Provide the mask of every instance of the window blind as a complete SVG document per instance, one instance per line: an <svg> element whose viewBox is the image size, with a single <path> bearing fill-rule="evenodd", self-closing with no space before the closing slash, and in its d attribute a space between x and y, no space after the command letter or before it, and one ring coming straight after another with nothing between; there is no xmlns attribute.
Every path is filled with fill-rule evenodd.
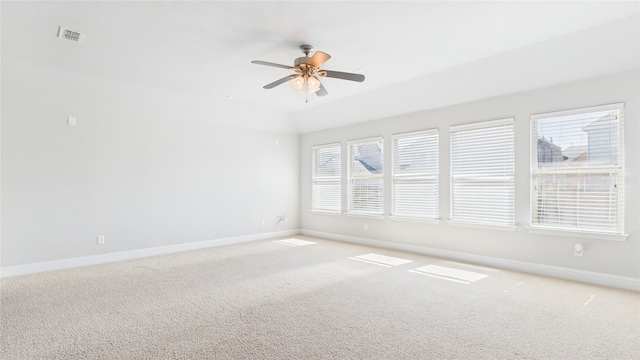
<svg viewBox="0 0 640 360"><path fill-rule="evenodd" d="M383 138L378 138L354 141L348 143L349 159L348 200L348 212L352 214L377 215L383 215L383 190L384 185L383 180L384 173L383 160Z"/></svg>
<svg viewBox="0 0 640 360"><path fill-rule="evenodd" d="M341 147L340 143L334 143L320 146L314 146L312 152L313 153L312 198L313 210L335 212L341 212Z"/></svg>
<svg viewBox="0 0 640 360"><path fill-rule="evenodd" d="M514 202L514 118L454 126L450 126L451 148L451 220L462 222L504 226L511 226L515 225Z"/></svg>
<svg viewBox="0 0 640 360"><path fill-rule="evenodd" d="M422 219L439 219L439 137L437 128L432 130L392 135L392 216Z"/></svg>
<svg viewBox="0 0 640 360"><path fill-rule="evenodd" d="M622 234L624 230L624 188L623 129L623 104L607 105L531 116L532 152L531 224L538 227L616 233Z"/></svg>

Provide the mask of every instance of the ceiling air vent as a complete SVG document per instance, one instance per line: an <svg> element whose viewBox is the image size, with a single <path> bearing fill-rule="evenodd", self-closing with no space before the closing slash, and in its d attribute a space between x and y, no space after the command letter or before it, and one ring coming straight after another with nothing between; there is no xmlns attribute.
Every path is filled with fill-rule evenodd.
<svg viewBox="0 0 640 360"><path fill-rule="evenodd" d="M76 31L71 30L61 26L59 27L58 36L60 38L65 39L80 43L83 43L86 36L86 34Z"/></svg>

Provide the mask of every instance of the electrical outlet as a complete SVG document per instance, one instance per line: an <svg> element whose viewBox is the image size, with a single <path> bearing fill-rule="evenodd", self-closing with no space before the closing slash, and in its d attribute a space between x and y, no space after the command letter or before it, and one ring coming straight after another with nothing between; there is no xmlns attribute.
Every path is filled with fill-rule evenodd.
<svg viewBox="0 0 640 360"><path fill-rule="evenodd" d="M368 230L368 223L364 223L364 230Z"/></svg>
<svg viewBox="0 0 640 360"><path fill-rule="evenodd" d="M265 226L265 221L263 218L261 221L261 226L265 227L263 226Z"/></svg>
<svg viewBox="0 0 640 360"><path fill-rule="evenodd" d="M578 243L577 242L574 246L574 256L577 256L582 257L584 253L584 248L582 244Z"/></svg>
<svg viewBox="0 0 640 360"><path fill-rule="evenodd" d="M103 245L105 242L105 236L103 235L99 235L97 238L97 244L99 245Z"/></svg>

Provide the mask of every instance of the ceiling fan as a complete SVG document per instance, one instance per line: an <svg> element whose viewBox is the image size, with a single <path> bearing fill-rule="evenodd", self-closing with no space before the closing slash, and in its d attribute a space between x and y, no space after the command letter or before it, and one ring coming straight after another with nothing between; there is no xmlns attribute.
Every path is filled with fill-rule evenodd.
<svg viewBox="0 0 640 360"><path fill-rule="evenodd" d="M263 87L265 89L271 89L290 80L292 85L296 91L303 92L307 96L306 101L308 103L308 94L314 93L318 96L324 96L328 94L318 77L334 78L359 82L363 82L365 78L363 74L350 73L319 69L325 62L332 57L328 54L317 50L310 58L309 55L314 49L311 45L301 45L300 48L305 55L294 60L294 65L291 66L256 60L250 62L256 64L283 68L294 71L295 73L268 84Z"/></svg>

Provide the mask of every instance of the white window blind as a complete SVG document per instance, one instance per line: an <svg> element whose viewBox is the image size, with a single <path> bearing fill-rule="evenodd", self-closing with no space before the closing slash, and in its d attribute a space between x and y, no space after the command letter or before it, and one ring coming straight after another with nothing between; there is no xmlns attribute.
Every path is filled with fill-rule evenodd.
<svg viewBox="0 0 640 360"><path fill-rule="evenodd" d="M450 126L451 148L451 220L460 222L504 226L511 226L515 225L514 201L514 118L505 119L455 126Z"/></svg>
<svg viewBox="0 0 640 360"><path fill-rule="evenodd" d="M349 158L348 201L348 212L352 214L377 215L383 215L383 178L384 174L383 161L383 138L378 138L355 141L348 143Z"/></svg>
<svg viewBox="0 0 640 360"><path fill-rule="evenodd" d="M608 105L531 116L532 134L532 164L531 223L533 227L623 234L624 213L623 108L623 104Z"/></svg>
<svg viewBox="0 0 640 360"><path fill-rule="evenodd" d="M313 210L322 211L337 212L341 212L341 147L340 143L334 143L320 146L314 146L312 151L313 155L313 164L312 187L313 197L312 201L313 205Z"/></svg>
<svg viewBox="0 0 640 360"><path fill-rule="evenodd" d="M394 135L392 137L392 181L392 216L434 220L439 218L439 137L437 129L425 131Z"/></svg>

